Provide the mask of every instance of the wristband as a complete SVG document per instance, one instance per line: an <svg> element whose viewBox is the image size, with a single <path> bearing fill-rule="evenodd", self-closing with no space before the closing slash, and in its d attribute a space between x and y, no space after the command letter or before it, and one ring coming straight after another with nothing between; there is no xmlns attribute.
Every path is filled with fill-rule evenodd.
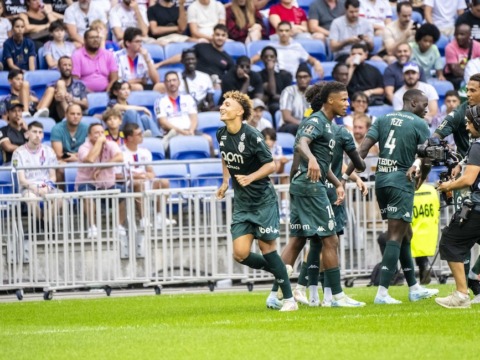
<svg viewBox="0 0 480 360"><path fill-rule="evenodd" d="M345 172L343 175L342 173L342 179L346 181L350 180L349 179L349 174L348 176Z"/></svg>

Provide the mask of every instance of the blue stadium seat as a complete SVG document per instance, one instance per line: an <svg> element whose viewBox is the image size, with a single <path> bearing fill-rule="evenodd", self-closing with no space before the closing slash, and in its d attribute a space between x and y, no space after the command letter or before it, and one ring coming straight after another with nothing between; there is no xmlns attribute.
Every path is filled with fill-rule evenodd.
<svg viewBox="0 0 480 360"><path fill-rule="evenodd" d="M295 138L296 137L289 133L285 133L279 132L277 134L277 144L281 146L284 155L291 155L293 154Z"/></svg>
<svg viewBox="0 0 480 360"><path fill-rule="evenodd" d="M170 188L185 188L189 187L189 176L187 166L186 164L177 164L173 162L163 162L157 165L153 165L153 169L157 178L169 179L170 183Z"/></svg>
<svg viewBox="0 0 480 360"><path fill-rule="evenodd" d="M322 64L324 71L324 79L322 80L329 81L333 80L333 75L332 77L333 69L337 63L338 62L332 61L324 61L326 62L322 62Z"/></svg>
<svg viewBox="0 0 480 360"><path fill-rule="evenodd" d="M57 70L37 70L35 71L29 71L25 73L25 80L30 83L30 89L35 92L39 100L43 95L48 85L60 79L60 72Z"/></svg>
<svg viewBox="0 0 480 360"><path fill-rule="evenodd" d="M99 118L92 116L83 116L81 122L89 126L92 124L99 124L103 125L101 120Z"/></svg>
<svg viewBox="0 0 480 360"><path fill-rule="evenodd" d="M8 81L8 71L1 71L0 74L0 96L10 94L10 84Z"/></svg>
<svg viewBox="0 0 480 360"><path fill-rule="evenodd" d="M298 0L297 3L298 3L298 7L302 8L307 14L308 15L309 8L311 4L314 0Z"/></svg>
<svg viewBox="0 0 480 360"><path fill-rule="evenodd" d="M201 131L205 134L207 134L211 136L215 150L219 148L217 139L216 138L216 133L219 127L226 126L220 119L219 112L212 111L210 112L203 112L198 114L198 119L197 130Z"/></svg>
<svg viewBox="0 0 480 360"><path fill-rule="evenodd" d="M12 168L8 167L0 167L0 194L12 194L14 191L14 184L12 172Z"/></svg>
<svg viewBox="0 0 480 360"><path fill-rule="evenodd" d="M275 127L278 131L279 126L280 128L281 117L282 119L281 110L277 110L274 115L275 119Z"/></svg>
<svg viewBox="0 0 480 360"><path fill-rule="evenodd" d="M424 19L423 20L423 16L419 13L420 12L414 11L412 13L412 21L417 23L422 24Z"/></svg>
<svg viewBox="0 0 480 360"><path fill-rule="evenodd" d="M107 106L109 100L108 93L106 92L99 92L97 93L89 93L87 94L88 106L88 115L91 116L95 114L100 114L104 112Z"/></svg>
<svg viewBox="0 0 480 360"><path fill-rule="evenodd" d="M143 44L142 46L148 51L151 57L155 63L159 62L165 59L165 55L163 47L157 44Z"/></svg>
<svg viewBox="0 0 480 360"><path fill-rule="evenodd" d="M208 142L203 136L175 136L169 140L170 159L175 160L200 159L206 158L210 158L210 150Z"/></svg>
<svg viewBox="0 0 480 360"><path fill-rule="evenodd" d="M454 87L452 83L448 81L442 81L435 78L431 78L426 81L435 88L440 98L444 98L447 91L454 90Z"/></svg>
<svg viewBox="0 0 480 360"><path fill-rule="evenodd" d="M377 68L383 76L385 69L389 66L383 61L378 61L368 60L365 62Z"/></svg>
<svg viewBox="0 0 480 360"><path fill-rule="evenodd" d="M191 162L189 165L189 169L191 186L194 187L215 186L218 187L222 184L223 180L223 174L221 161L219 160L213 162Z"/></svg>
<svg viewBox="0 0 480 360"><path fill-rule="evenodd" d="M235 61L238 57L242 56L246 56L247 54L245 46L245 44L241 42L233 41L229 41L224 44L224 49Z"/></svg>
<svg viewBox="0 0 480 360"><path fill-rule="evenodd" d="M247 44L246 48L247 52L247 56L251 58L253 56L260 53L263 48L268 45L272 43L270 40L257 40L259 41L254 41Z"/></svg>
<svg viewBox="0 0 480 360"><path fill-rule="evenodd" d="M262 71L264 69L264 65L263 62L257 62L256 64L252 64L251 67L251 71L258 72Z"/></svg>
<svg viewBox="0 0 480 360"><path fill-rule="evenodd" d="M153 115L154 113L154 106L155 102L158 98L162 96L159 92L155 91L149 91L145 90L143 91L135 91L131 92L127 102L131 105L135 105L140 106L147 107Z"/></svg>
<svg viewBox="0 0 480 360"><path fill-rule="evenodd" d="M445 54L445 49L447 45L450 41L450 39L446 36L442 34L441 35L439 39L436 43L436 45L438 48L441 56L444 56Z"/></svg>
<svg viewBox="0 0 480 360"><path fill-rule="evenodd" d="M383 40L382 36L374 36L373 43L374 41L374 47L371 53L373 55L377 54L382 48L383 46Z"/></svg>
<svg viewBox="0 0 480 360"><path fill-rule="evenodd" d="M48 69L48 65L46 60L45 57L45 50L43 46L40 48L39 48L37 56L38 68L40 70L46 70Z"/></svg>
<svg viewBox="0 0 480 360"><path fill-rule="evenodd" d="M8 125L7 121L3 120L0 119L0 128L1 128Z"/></svg>
<svg viewBox="0 0 480 360"><path fill-rule="evenodd" d="M324 42L319 40L311 39L299 39L297 40L311 56L321 61L325 61L327 58L327 51Z"/></svg>
<svg viewBox="0 0 480 360"><path fill-rule="evenodd" d="M153 137L147 137L145 138L144 138L142 143L143 144L139 145L149 150L152 154L152 160L155 161L164 160L165 158L165 153L163 143L161 139Z"/></svg>
<svg viewBox="0 0 480 360"><path fill-rule="evenodd" d="M219 103L221 99L222 93L221 89L216 89L215 91L214 89L213 100L215 105L219 105Z"/></svg>
<svg viewBox="0 0 480 360"><path fill-rule="evenodd" d="M264 110L263 113L262 117L269 121L272 125L273 127L273 120L272 116L270 112L266 110Z"/></svg>
<svg viewBox="0 0 480 360"><path fill-rule="evenodd" d="M394 111L393 106L387 105L382 105L378 106L372 106L368 107L368 114L377 117L382 116L386 114Z"/></svg>
<svg viewBox="0 0 480 360"><path fill-rule="evenodd" d="M56 121L52 118L46 117L43 117L39 118L33 118L27 119L27 124L29 124L33 121L37 121L41 123L42 123L43 127L44 134L44 138L43 142L50 141L50 136L52 128L56 125Z"/></svg>
<svg viewBox="0 0 480 360"><path fill-rule="evenodd" d="M163 82L165 77L165 74L170 71L174 71L178 73L180 73L184 71L184 67L183 64L175 64L173 65L164 66L162 67L157 69L157 71L159 75L160 81ZM178 75L181 76L181 74Z"/></svg>
<svg viewBox="0 0 480 360"><path fill-rule="evenodd" d="M167 59L175 55L180 54L181 54L183 50L189 48L193 47L197 43L189 42L183 42L181 43L171 43L167 44L164 48L165 54L165 58Z"/></svg>
<svg viewBox="0 0 480 360"><path fill-rule="evenodd" d="M74 192L75 190L75 181L78 169L77 167L66 167L65 170L65 188L67 192Z"/></svg>

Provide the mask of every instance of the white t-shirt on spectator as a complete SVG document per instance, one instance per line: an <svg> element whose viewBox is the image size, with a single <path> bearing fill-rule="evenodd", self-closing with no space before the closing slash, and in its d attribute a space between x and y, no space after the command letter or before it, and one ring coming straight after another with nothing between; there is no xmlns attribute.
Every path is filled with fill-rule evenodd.
<svg viewBox="0 0 480 360"><path fill-rule="evenodd" d="M213 29L221 20L225 21L226 17L226 12L224 6L221 2L213 0L207 5L203 5L197 0L190 5L187 10L187 17L188 23L196 23L198 27L198 31L202 34L208 36L213 36Z"/></svg>
<svg viewBox="0 0 480 360"><path fill-rule="evenodd" d="M123 154L124 163L128 166L126 167L130 173L135 173L139 174L146 173L146 165L135 165L135 163L143 163L152 162L152 153L147 149L139 146L135 152L134 152L129 149L124 145L120 147Z"/></svg>
<svg viewBox="0 0 480 360"><path fill-rule="evenodd" d="M383 28L385 25L385 19L392 18L392 9L390 4L388 0L376 0L374 4L369 0L360 0L359 16L364 18L369 21L373 25L381 25Z"/></svg>
<svg viewBox="0 0 480 360"><path fill-rule="evenodd" d="M432 7L432 19L434 24L440 29L454 27L455 21L457 14L457 10L462 10L467 8L465 0L424 0L423 4Z"/></svg>
<svg viewBox="0 0 480 360"><path fill-rule="evenodd" d="M119 3L113 7L110 11L109 16L109 24L111 29L116 27L121 28L124 32L127 27L139 27L135 12L132 8L128 9ZM142 7L143 8L139 8L143 20L146 25L150 24L147 19L146 9ZM113 40L118 42L118 38L117 40L113 32Z"/></svg>
<svg viewBox="0 0 480 360"><path fill-rule="evenodd" d="M64 24L75 25L77 29L77 33L82 37L87 29L93 21L98 19L107 25L107 20L106 13L98 7L94 6L97 4L90 4L89 9L87 14L84 13L79 6L79 2L75 2L65 10L64 19Z"/></svg>
<svg viewBox="0 0 480 360"><path fill-rule="evenodd" d="M118 77L120 80L127 81L135 79L149 79L148 67L147 63L142 55L138 54L137 59L137 63L135 69L131 69L126 49L122 49L114 53L115 60L118 66ZM149 61L152 62L152 60Z"/></svg>
<svg viewBox="0 0 480 360"><path fill-rule="evenodd" d="M168 95L166 95L156 100L154 107L155 117L157 119L166 117L169 123L183 130L189 129L191 124L190 116L189 115L197 113L196 103L192 96L187 94L180 94L176 100L171 99Z"/></svg>
<svg viewBox="0 0 480 360"><path fill-rule="evenodd" d="M300 63L308 61L309 55L308 53L299 42L292 41L287 45L281 45L280 43L276 42L269 44L277 50L277 58L278 66L280 70L286 70L292 74L293 79L295 79L296 72Z"/></svg>
<svg viewBox="0 0 480 360"><path fill-rule="evenodd" d="M189 94L198 102L204 100L209 93L214 93L213 84L210 76L203 72L199 71L195 71L195 77L193 80L188 77L186 79L188 86L188 93L186 88L184 78L182 77L182 73L179 73L180 83L179 92L182 93Z"/></svg>
<svg viewBox="0 0 480 360"><path fill-rule="evenodd" d="M10 31L12 30L12 26L10 21L8 19L4 18L0 18L0 48L3 48L3 45L5 41L8 37L8 31Z"/></svg>
<svg viewBox="0 0 480 360"><path fill-rule="evenodd" d="M419 81L417 84L416 89L423 91L427 97L428 101L437 100L438 102L439 97L437 92L433 86L427 83ZM407 89L405 85L400 88L394 93L393 102L393 107L395 111L400 111L403 107L403 97Z"/></svg>
<svg viewBox="0 0 480 360"><path fill-rule="evenodd" d="M464 73L464 78L465 84L467 84L471 76L475 74L480 73L480 58L475 58L477 59L473 59L469 60L465 68Z"/></svg>

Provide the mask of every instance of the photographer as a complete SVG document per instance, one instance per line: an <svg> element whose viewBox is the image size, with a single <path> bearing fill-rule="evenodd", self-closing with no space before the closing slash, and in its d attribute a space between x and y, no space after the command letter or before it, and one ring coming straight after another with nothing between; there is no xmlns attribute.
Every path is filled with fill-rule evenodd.
<svg viewBox="0 0 480 360"><path fill-rule="evenodd" d="M466 113L466 129L474 140L467 152L467 159L464 173L458 179L444 182L439 184L437 189L443 192L447 192L463 188L469 186L472 192L471 199L465 199L461 210L456 212L451 222L443 231L439 247L441 258L447 260L455 280L456 286L456 290L449 296L442 298L437 298L436 302L440 305L447 308L466 308L470 307L471 302L469 297L465 272L463 262L476 242L480 240L480 148L480 105L476 105L467 109Z"/></svg>

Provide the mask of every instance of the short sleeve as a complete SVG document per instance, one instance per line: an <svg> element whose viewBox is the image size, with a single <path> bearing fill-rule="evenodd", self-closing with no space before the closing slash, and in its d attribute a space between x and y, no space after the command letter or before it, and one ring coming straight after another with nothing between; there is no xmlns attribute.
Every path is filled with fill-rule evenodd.
<svg viewBox="0 0 480 360"><path fill-rule="evenodd" d="M190 23L197 23L198 21L197 14L197 10L194 2L188 7L187 12L187 22Z"/></svg>
<svg viewBox="0 0 480 360"><path fill-rule="evenodd" d="M120 17L118 16L118 12L116 9L112 9L110 10L109 21L109 25L111 29L116 28L114 27L119 27L121 28L122 26Z"/></svg>
<svg viewBox="0 0 480 360"><path fill-rule="evenodd" d="M118 66L112 53L108 51L107 51L109 71L112 72L117 72L118 70Z"/></svg>
<svg viewBox="0 0 480 360"><path fill-rule="evenodd" d="M312 116L307 119L303 122L301 126L298 130L297 134L297 138L306 137L313 140L314 139L319 137L323 135L323 125L320 119L316 116Z"/></svg>
<svg viewBox="0 0 480 360"><path fill-rule="evenodd" d="M217 1L216 0L216 4L217 10L216 8L217 14L217 18L220 20L225 20L226 18L226 11L224 6L221 2Z"/></svg>
<svg viewBox="0 0 480 360"><path fill-rule="evenodd" d="M45 43L44 48L44 56L51 55L49 56L53 56L52 51L52 41L47 41L49 42Z"/></svg>
<svg viewBox="0 0 480 360"><path fill-rule="evenodd" d="M268 146L265 141L264 137L260 134L256 135L255 133L251 133L251 146L255 147L255 152L257 157L259 161L262 165L265 164L269 163L273 161L273 157L271 152Z"/></svg>
<svg viewBox="0 0 480 360"><path fill-rule="evenodd" d="M193 97L189 95L187 96L186 97L186 101L188 114L197 114L197 108L196 103Z"/></svg>
<svg viewBox="0 0 480 360"><path fill-rule="evenodd" d="M24 165L22 161L22 158L19 151L17 150L20 148L18 148L13 152L11 160L14 165L14 167L23 167ZM1 140L0 142L1 144Z"/></svg>
<svg viewBox="0 0 480 360"><path fill-rule="evenodd" d="M50 141L52 142L56 141L59 142L63 142L63 138L62 133L63 133L60 127L62 125L59 123L53 127L50 136Z"/></svg>
<svg viewBox="0 0 480 360"><path fill-rule="evenodd" d="M380 118L374 123L372 125L368 131L366 135L366 137L368 137L375 141L376 142L378 142L379 138L379 125L381 121L384 118Z"/></svg>
<svg viewBox="0 0 480 360"><path fill-rule="evenodd" d="M480 143L473 143L468 153L467 164L468 165L473 165L480 166Z"/></svg>
<svg viewBox="0 0 480 360"><path fill-rule="evenodd" d="M341 131L341 136L343 144L343 149L346 153L350 153L351 151L356 150L356 146L353 137L349 131L344 127L342 127L340 131Z"/></svg>
<svg viewBox="0 0 480 360"><path fill-rule="evenodd" d="M76 25L76 23L73 8L74 5L70 5L65 11L64 16L64 23L67 24L72 25Z"/></svg>
<svg viewBox="0 0 480 360"><path fill-rule="evenodd" d="M163 118L161 117L166 117L166 113L163 111L162 104L162 97L161 97L157 99L154 104L154 110L156 119Z"/></svg>
<svg viewBox="0 0 480 360"><path fill-rule="evenodd" d="M31 57L33 56L34 57L36 56L36 52L34 42L31 40L27 38L26 38L28 46L28 56Z"/></svg>
<svg viewBox="0 0 480 360"><path fill-rule="evenodd" d="M385 70L383 78L385 87L388 86L395 86L395 76L391 67L389 65Z"/></svg>
<svg viewBox="0 0 480 360"><path fill-rule="evenodd" d="M82 144L79 149L77 155L79 162L83 162L86 156L88 155L89 151L88 147L84 144Z"/></svg>
<svg viewBox="0 0 480 360"><path fill-rule="evenodd" d="M419 120L420 124L420 127L419 136L417 144L418 145L425 143L430 136L430 132L427 123L422 119Z"/></svg>
<svg viewBox="0 0 480 360"><path fill-rule="evenodd" d="M340 31L339 24L340 26L339 19L341 18L338 18L332 22L330 29L329 37L331 41L332 40L339 41L340 35Z"/></svg>
<svg viewBox="0 0 480 360"><path fill-rule="evenodd" d="M457 131L459 125L461 120L460 117L459 109L457 109L447 115L442 122L435 131L435 133L439 134L442 138L444 138L448 136Z"/></svg>

